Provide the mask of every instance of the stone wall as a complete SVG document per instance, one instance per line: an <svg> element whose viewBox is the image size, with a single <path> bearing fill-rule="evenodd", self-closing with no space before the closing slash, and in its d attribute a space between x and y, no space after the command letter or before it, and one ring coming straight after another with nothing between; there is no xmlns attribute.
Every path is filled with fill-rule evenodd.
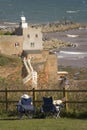
<svg viewBox="0 0 87 130"><path fill-rule="evenodd" d="M3 35L4 36L0 36L0 53L8 55L17 55L21 54L23 46L23 37L21 36L15 36L17 35L11 36L13 35L9 36L11 35L7 36Z"/></svg>
<svg viewBox="0 0 87 130"><path fill-rule="evenodd" d="M57 70L58 72L58 67L57 63L58 65L57 56L54 54L49 54L47 58L46 65L46 66L48 73L48 81L51 87L52 86L54 85L55 88L56 86L58 81Z"/></svg>

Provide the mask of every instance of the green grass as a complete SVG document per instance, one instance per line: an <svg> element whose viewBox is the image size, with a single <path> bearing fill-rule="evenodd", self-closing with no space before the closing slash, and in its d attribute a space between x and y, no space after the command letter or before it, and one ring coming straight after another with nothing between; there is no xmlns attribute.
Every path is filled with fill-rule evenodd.
<svg viewBox="0 0 87 130"><path fill-rule="evenodd" d="M21 62L21 59L17 58L19 57L12 56L8 56L1 54L0 55L0 66L6 66L10 64L11 65L15 63L16 64Z"/></svg>
<svg viewBox="0 0 87 130"><path fill-rule="evenodd" d="M31 119L27 120L29 119L23 120L1 120L0 123L0 130L87 130L87 120L74 119L64 118L61 118L57 119Z"/></svg>

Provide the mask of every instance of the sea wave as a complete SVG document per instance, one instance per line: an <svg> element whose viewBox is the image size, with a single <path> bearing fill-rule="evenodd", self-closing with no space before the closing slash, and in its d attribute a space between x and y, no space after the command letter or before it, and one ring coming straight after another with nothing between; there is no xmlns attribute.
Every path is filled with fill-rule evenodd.
<svg viewBox="0 0 87 130"><path fill-rule="evenodd" d="M58 52L62 54L66 54L77 55L87 55L87 52L76 52L64 51L63 51Z"/></svg>
<svg viewBox="0 0 87 130"><path fill-rule="evenodd" d="M58 55L58 59L62 59L73 60L77 60L84 59L86 57L84 56L72 57L59 56Z"/></svg>
<svg viewBox="0 0 87 130"><path fill-rule="evenodd" d="M86 58L84 57L86 56L80 55L76 56L75 54L75 56L69 55L70 56L62 55L58 55L58 59L62 59L73 60L78 60Z"/></svg>
<svg viewBox="0 0 87 130"><path fill-rule="evenodd" d="M77 13L81 10L67 10L66 13Z"/></svg>
<svg viewBox="0 0 87 130"><path fill-rule="evenodd" d="M70 37L75 38L79 36L80 35L77 35L67 34L67 37Z"/></svg>

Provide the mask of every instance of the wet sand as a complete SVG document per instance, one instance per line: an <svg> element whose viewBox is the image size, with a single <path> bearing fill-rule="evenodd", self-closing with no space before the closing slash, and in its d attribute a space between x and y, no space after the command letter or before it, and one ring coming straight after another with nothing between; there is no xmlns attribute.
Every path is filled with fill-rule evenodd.
<svg viewBox="0 0 87 130"><path fill-rule="evenodd" d="M67 67L68 66L82 68L87 68L87 58L81 59L75 59L77 60L73 59L75 60L71 59L73 58L69 59L65 58L61 59L59 57L58 62L58 66L63 66Z"/></svg>

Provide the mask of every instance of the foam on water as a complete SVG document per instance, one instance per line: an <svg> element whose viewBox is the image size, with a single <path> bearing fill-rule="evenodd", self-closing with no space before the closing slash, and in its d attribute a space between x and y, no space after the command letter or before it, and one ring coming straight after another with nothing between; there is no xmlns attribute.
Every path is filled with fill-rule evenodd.
<svg viewBox="0 0 87 130"><path fill-rule="evenodd" d="M63 51L58 52L61 54L68 54L71 55L69 54L74 55L87 55L87 52L73 52Z"/></svg>
<svg viewBox="0 0 87 130"><path fill-rule="evenodd" d="M77 13L81 10L67 10L66 13Z"/></svg>
<svg viewBox="0 0 87 130"><path fill-rule="evenodd" d="M80 35L75 35L67 34L67 37L71 37L74 38L79 36Z"/></svg>

